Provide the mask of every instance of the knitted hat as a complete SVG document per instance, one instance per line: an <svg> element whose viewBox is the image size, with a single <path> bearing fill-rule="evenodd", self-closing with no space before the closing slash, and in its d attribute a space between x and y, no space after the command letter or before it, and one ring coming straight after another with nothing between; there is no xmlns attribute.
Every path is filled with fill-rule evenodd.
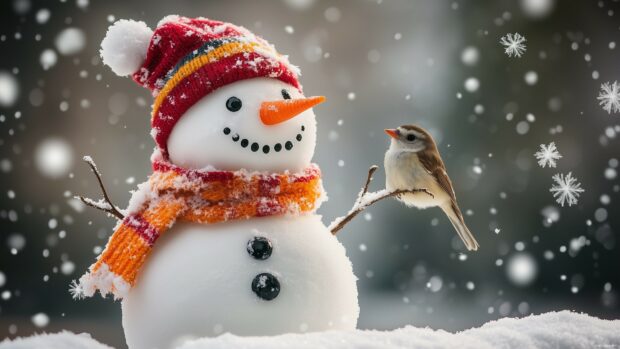
<svg viewBox="0 0 620 349"><path fill-rule="evenodd" d="M298 81L299 69L288 62L288 58L276 52L275 48L266 41L240 26L204 18L190 18L172 15L161 20L154 32L143 22L119 20L110 27L101 45L101 54L104 63L120 76L132 75L133 80L152 91L155 100L153 105L151 122L152 128L151 134L165 158L167 158L167 141L174 126L183 114L199 100L218 88L240 80L258 77L276 78L301 90L301 86Z"/></svg>

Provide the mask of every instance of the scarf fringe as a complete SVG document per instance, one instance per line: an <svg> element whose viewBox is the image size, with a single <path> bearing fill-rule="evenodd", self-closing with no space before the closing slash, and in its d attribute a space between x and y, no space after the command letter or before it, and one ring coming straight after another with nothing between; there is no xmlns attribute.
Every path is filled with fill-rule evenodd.
<svg viewBox="0 0 620 349"><path fill-rule="evenodd" d="M129 283L123 279L123 277L111 271L109 267L106 263L102 263L96 271L91 267L89 272L83 275L79 280L77 286L74 290L73 294L74 298L92 297L98 289L104 299L108 294L112 294L115 300L123 299L128 293L131 287Z"/></svg>

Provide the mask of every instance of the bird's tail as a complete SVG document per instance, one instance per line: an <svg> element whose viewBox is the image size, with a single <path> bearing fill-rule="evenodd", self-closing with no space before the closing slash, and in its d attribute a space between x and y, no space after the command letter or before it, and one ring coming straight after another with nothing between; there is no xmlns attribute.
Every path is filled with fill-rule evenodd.
<svg viewBox="0 0 620 349"><path fill-rule="evenodd" d="M451 205L447 205L441 207L448 217L450 221L454 227L458 235L462 240L468 250L472 250L474 251L478 249L479 245L471 232L470 232L465 223L462 215L459 209L453 202Z"/></svg>

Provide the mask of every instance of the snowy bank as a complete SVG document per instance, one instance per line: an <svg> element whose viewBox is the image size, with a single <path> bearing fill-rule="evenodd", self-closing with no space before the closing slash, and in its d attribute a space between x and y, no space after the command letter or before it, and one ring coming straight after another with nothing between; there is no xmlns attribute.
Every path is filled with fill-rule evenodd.
<svg viewBox="0 0 620 349"><path fill-rule="evenodd" d="M272 337L239 337L228 334L215 338L201 339L186 343L178 349L242 348L246 349L257 348L277 349L294 347L300 349L333 348L343 349L352 348L415 348L420 349L431 348L589 348L620 347L620 320L608 321L567 311L561 311L526 317L521 319L505 318L487 323L481 327L454 333L426 328L416 328L411 326L391 331L363 331L290 334Z"/></svg>
<svg viewBox="0 0 620 349"><path fill-rule="evenodd" d="M620 347L620 320L609 321L567 311L548 313L521 318L505 318L487 323L480 327L454 333L426 328L407 327L391 331L334 331L319 333L291 334L269 337L241 337L225 334L216 338L204 338L187 342L177 349L264 348L276 349L285 348L297 348L301 349L330 348L346 349L351 348L386 348L390 349L403 348L474 348L478 349L493 348L615 348ZM0 349L30 349L34 348L57 349L109 349L110 347L100 344L85 334L77 335L67 332L56 334L42 335L0 343Z"/></svg>
<svg viewBox="0 0 620 349"><path fill-rule="evenodd" d="M74 349L114 349L111 347L100 343L93 339L90 335L85 333L77 334L66 331L53 334L42 334L24 338L18 338L12 341L6 340L0 342L0 348L5 349Z"/></svg>

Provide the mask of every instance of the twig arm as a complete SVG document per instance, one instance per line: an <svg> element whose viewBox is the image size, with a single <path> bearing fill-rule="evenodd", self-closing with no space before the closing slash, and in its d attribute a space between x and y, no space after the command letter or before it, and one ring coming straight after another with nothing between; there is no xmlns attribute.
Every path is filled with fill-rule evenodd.
<svg viewBox="0 0 620 349"><path fill-rule="evenodd" d="M122 220L124 219L124 215L120 211L112 202L109 197L102 180L101 175L95 163L90 156L84 156L83 160L87 163L96 177L104 198L103 200L95 201L89 198L81 196L75 196L80 200L86 205L103 211L116 217L117 219Z"/></svg>

